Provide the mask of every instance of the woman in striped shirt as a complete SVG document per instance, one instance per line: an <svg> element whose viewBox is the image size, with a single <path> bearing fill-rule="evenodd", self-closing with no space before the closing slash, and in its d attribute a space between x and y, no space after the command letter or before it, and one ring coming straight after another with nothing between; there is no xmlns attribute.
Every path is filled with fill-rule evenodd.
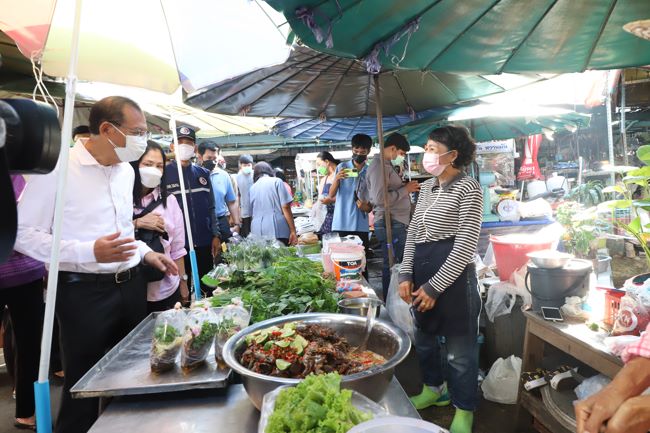
<svg viewBox="0 0 650 433"><path fill-rule="evenodd" d="M476 249L482 222L482 190L478 182L465 174L464 169L474 160L476 145L464 127L447 126L431 132L425 150L422 166L435 177L422 184L415 212L409 227L400 276L400 297L413 305L412 310L417 324L415 345L420 363L424 384L422 393L412 398L415 407L421 409L431 406L443 406L453 403L457 410L450 429L452 433L470 433L477 401L478 353L477 335L481 301L473 258ZM448 394L445 380L449 386Z"/></svg>

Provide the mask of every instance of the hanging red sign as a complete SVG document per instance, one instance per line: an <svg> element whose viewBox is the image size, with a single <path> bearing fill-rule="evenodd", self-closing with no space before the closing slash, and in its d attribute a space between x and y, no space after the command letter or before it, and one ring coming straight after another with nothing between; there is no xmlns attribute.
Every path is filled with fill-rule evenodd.
<svg viewBox="0 0 650 433"><path fill-rule="evenodd" d="M541 172L537 158L540 145L542 141L542 134L535 135L532 135L527 138L524 150L524 160L517 176L517 180L529 180L541 178Z"/></svg>

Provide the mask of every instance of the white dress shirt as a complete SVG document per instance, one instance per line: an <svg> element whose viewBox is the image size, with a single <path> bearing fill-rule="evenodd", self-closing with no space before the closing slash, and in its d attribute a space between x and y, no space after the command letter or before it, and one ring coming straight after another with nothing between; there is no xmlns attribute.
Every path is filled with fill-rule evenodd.
<svg viewBox="0 0 650 433"><path fill-rule="evenodd" d="M94 243L99 238L120 231L120 238L134 238L132 189L134 181L133 169L129 163L121 163L110 166L100 165L84 146L86 139L77 141L70 151L68 169L66 197L62 222L62 230L59 256L60 270L64 271L96 274L121 272L138 265L145 254L152 250L143 242L137 241L138 249L128 262L97 263L94 253ZM48 175L35 175L31 176L18 202L18 230L15 250L43 262L49 262L51 250L55 199L58 175L58 166Z"/></svg>

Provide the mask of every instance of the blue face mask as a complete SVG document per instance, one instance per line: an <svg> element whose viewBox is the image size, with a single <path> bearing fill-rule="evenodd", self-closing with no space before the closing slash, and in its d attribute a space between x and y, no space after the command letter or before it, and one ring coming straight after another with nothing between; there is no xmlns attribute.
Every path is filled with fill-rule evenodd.
<svg viewBox="0 0 650 433"><path fill-rule="evenodd" d="M401 166L403 163L405 159L405 157L401 155L398 155L395 159L391 160L391 162L393 166Z"/></svg>

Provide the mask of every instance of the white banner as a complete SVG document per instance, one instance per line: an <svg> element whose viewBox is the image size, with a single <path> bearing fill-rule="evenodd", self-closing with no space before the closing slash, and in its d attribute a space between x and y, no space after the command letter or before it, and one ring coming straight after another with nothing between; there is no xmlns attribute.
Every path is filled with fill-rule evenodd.
<svg viewBox="0 0 650 433"><path fill-rule="evenodd" d="M480 142L476 143L477 149L477 154L502 153L514 153L515 145L515 139L508 139L506 140L499 140L484 142Z"/></svg>

